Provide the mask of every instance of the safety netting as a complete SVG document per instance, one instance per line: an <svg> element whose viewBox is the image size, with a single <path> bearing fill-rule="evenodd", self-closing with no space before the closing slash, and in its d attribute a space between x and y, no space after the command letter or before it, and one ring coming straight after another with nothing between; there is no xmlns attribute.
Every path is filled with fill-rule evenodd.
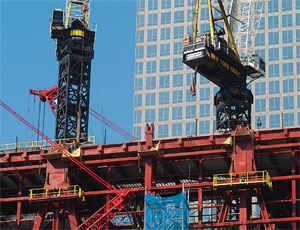
<svg viewBox="0 0 300 230"><path fill-rule="evenodd" d="M149 194L145 196L145 230L185 230L189 229L189 209L187 200L183 192L179 194L171 197L159 197Z"/></svg>

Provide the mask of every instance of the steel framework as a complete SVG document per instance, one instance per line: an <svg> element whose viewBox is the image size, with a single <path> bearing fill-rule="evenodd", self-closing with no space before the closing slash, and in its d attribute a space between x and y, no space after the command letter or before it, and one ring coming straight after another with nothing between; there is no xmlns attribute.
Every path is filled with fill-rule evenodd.
<svg viewBox="0 0 300 230"><path fill-rule="evenodd" d="M190 217L190 229L216 228L221 229L298 229L300 220L299 205L300 200L299 193L299 160L300 128L295 128L259 131L254 132L243 127L231 134L205 136L160 140L152 140L153 127L147 126L147 142L138 142L104 145L82 146L81 162L89 167L119 191L129 188L136 196L127 210L123 208L113 220L106 225L106 229L139 229L143 227L143 212L144 204L143 199L145 192L165 196L175 194L181 191L183 184L188 195L191 212ZM1 208L1 228L14 228L27 229L32 227L37 214L43 211L43 202L31 203L29 189L42 188L47 180L49 169L57 171L49 166L51 159L46 158L51 147L40 150L36 150L28 148L22 148L17 151L0 151L1 193L0 204ZM103 186L93 183L82 170L66 161L58 160L68 165L67 173L70 184L80 186L86 199L81 205L77 207L75 212L67 209L62 213L58 211L66 204L63 198L58 199L58 207L48 207L48 213L44 216L43 229L54 225L53 229L66 228L76 229L71 226L68 217L78 222L91 216L101 205L111 201L115 191L106 190ZM267 179L256 179L263 178L259 173L266 169L270 176L269 180L272 184L272 189L267 183ZM236 179L231 184L227 179L230 175ZM217 186L214 178L220 181ZM249 184L244 178L248 176ZM63 184L64 177L60 179ZM155 148L159 142L159 148Z"/></svg>

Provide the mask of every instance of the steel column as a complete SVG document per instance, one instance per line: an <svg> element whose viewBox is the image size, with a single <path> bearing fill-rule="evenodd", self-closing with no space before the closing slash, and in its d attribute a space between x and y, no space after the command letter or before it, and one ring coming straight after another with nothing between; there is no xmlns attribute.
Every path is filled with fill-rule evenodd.
<svg viewBox="0 0 300 230"><path fill-rule="evenodd" d="M247 230L247 226L246 224L248 220L248 211L247 213L248 206L248 193L246 189L241 189L239 193L240 193L240 224L241 222L240 230Z"/></svg>
<svg viewBox="0 0 300 230"><path fill-rule="evenodd" d="M296 181L294 178L292 181L291 179L292 195L292 217L296 217L296 188ZM292 150L292 157L291 162L292 160L291 170L291 174L294 175L295 175L296 169L296 165L295 150ZM297 229L297 222L292 222L292 229L295 230Z"/></svg>
<svg viewBox="0 0 300 230"><path fill-rule="evenodd" d="M34 219L34 224L33 229L36 230L40 230L42 227L42 223L45 217L46 211L47 213L48 205L47 203L43 204L38 205L38 210L35 220Z"/></svg>
<svg viewBox="0 0 300 230"><path fill-rule="evenodd" d="M16 223L17 229L20 229L21 211L21 201L20 201L18 202L17 203L17 208L16 219ZM23 176L21 173L19 176L18 192L18 197L21 197L22 195L22 191L23 187L22 189Z"/></svg>
<svg viewBox="0 0 300 230"><path fill-rule="evenodd" d="M199 189L198 187L198 225L201 225L202 223L202 219L203 203L203 193L202 195L203 190L201 186ZM202 183L203 175L203 166L202 164L203 162L201 158L198 161L198 182L201 183Z"/></svg>

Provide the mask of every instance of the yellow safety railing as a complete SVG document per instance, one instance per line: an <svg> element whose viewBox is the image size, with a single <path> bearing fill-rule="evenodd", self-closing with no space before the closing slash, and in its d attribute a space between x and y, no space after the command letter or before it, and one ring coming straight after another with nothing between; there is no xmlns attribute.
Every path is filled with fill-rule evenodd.
<svg viewBox="0 0 300 230"><path fill-rule="evenodd" d="M10 149L14 149L33 147L37 147L48 146L47 141L43 140L39 141L23 142L10 143L8 144L0 144L0 148L1 150ZM75 144L76 140L76 138L69 138L65 139L59 139L53 140L59 144L63 144L66 141L68 141L69 144L70 142ZM93 143L91 144L95 144L95 136L91 136L87 138L87 141Z"/></svg>
<svg viewBox="0 0 300 230"><path fill-rule="evenodd" d="M257 171L238 173L230 173L218 174L214 174L213 179L213 185L214 187L223 186L244 185L261 183L266 184L271 188L272 188L272 183L270 179L270 174L265 170L263 171Z"/></svg>
<svg viewBox="0 0 300 230"><path fill-rule="evenodd" d="M84 198L83 195L83 190L78 186L80 185L72 185L70 186L65 186L54 188L55 189L41 188L29 189L29 199L31 200L44 198L44 199L61 197L66 196L75 196L79 198Z"/></svg>

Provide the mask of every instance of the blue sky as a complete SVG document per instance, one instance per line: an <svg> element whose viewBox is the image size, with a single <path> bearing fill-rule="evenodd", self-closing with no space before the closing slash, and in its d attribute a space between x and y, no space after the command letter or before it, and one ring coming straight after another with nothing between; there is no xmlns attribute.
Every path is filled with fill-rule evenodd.
<svg viewBox="0 0 300 230"><path fill-rule="evenodd" d="M1 19L0 40L1 47L0 64L1 75L0 90L0 99L36 127L38 122L38 97L33 103L33 95L29 96L29 89L48 89L57 84L58 70L58 63L55 56L56 42L50 38L50 17L53 9L65 9L65 0L38 0L30 1L0 0ZM90 107L102 114L107 118L128 132L132 133L132 123L134 63L136 1L132 0L91 0L91 22L96 23L98 27L96 35L95 48L95 57L92 62ZM17 136L21 142L36 140L36 135L23 124L1 107L0 112L0 125L1 129L0 144L15 142ZM89 129L89 136L96 136L96 143L103 143L103 130L101 122L90 116ZM45 128L44 134L54 139L55 119L48 105L46 105ZM110 129L104 126L107 130L107 143L113 143L126 142L127 140L123 138Z"/></svg>

